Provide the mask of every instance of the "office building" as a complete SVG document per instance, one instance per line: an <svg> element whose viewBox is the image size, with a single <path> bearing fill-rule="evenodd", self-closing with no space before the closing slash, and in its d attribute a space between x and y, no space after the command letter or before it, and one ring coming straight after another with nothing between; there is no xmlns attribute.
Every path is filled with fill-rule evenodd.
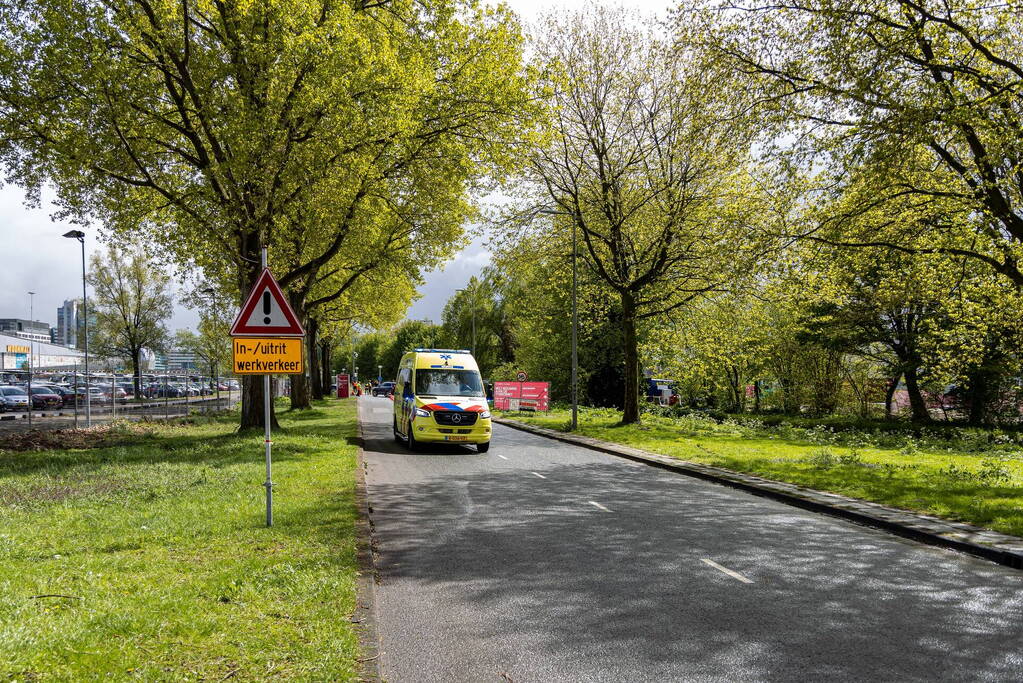
<svg viewBox="0 0 1023 683"><path fill-rule="evenodd" d="M57 308L57 322L55 339L55 343L72 348L76 348L78 344L78 332L81 307L81 301L76 299L74 300L66 300L61 307Z"/></svg>
<svg viewBox="0 0 1023 683"><path fill-rule="evenodd" d="M166 354L166 368L171 371L180 370L192 370L197 369L197 361L194 353L178 350L173 350Z"/></svg>
<svg viewBox="0 0 1023 683"><path fill-rule="evenodd" d="M47 323L20 319L0 319L0 334L16 337L23 339L45 343L49 344L51 340L50 331L50 327Z"/></svg>

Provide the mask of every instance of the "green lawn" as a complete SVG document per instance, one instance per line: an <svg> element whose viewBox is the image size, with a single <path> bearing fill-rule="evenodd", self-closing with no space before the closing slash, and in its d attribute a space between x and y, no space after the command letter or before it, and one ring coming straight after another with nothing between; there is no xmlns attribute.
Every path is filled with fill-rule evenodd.
<svg viewBox="0 0 1023 683"><path fill-rule="evenodd" d="M620 414L608 409L583 409L580 413L579 433L687 460L743 472L983 526L1023 537L1023 448L1020 434L991 430L934 428L929 430L880 428L840 431L824 426L813 427L786 425L768 426L754 418L717 421L699 416L671 417L644 415L641 425L620 426ZM566 429L570 415L567 410L555 410L548 414L504 413L504 417L559 430Z"/></svg>
<svg viewBox="0 0 1023 683"><path fill-rule="evenodd" d="M274 437L275 527L265 528L263 435L236 436L237 416L170 425L130 430L100 448L58 451L0 452L0 680L244 680L263 679L342 680L356 678L358 643L349 618L355 606L356 553L354 487L355 453L355 402L326 401L301 414L278 413L285 432Z"/></svg>

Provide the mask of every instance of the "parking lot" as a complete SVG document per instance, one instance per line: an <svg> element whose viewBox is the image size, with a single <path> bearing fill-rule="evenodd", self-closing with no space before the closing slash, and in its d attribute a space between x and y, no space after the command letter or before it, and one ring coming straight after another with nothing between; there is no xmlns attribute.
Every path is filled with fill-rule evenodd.
<svg viewBox="0 0 1023 683"><path fill-rule="evenodd" d="M212 396L193 398L161 399L132 404L105 405L91 406L91 425L104 424L117 420L155 420L179 417L197 412L202 413L230 409L240 401L240 390L222 391L220 397ZM0 413L0 430L63 429L87 426L85 405L77 407L73 406L58 409Z"/></svg>
<svg viewBox="0 0 1023 683"><path fill-rule="evenodd" d="M207 412L228 409L240 401L241 391L237 380L191 373L143 375L137 387L132 376L116 373L89 373L88 377L75 369L54 369L29 372L5 370L0 372L0 430L62 429L109 423L115 420L169 419L195 412Z"/></svg>

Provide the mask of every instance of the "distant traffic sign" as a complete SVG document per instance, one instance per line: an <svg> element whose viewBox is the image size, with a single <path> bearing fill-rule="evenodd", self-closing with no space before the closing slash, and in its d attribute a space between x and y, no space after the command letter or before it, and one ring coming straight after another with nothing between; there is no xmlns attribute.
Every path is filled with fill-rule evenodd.
<svg viewBox="0 0 1023 683"><path fill-rule="evenodd" d="M230 336L258 336L299 337L304 336L303 328L281 289L267 267L250 292L230 330Z"/></svg>
<svg viewBox="0 0 1023 683"><path fill-rule="evenodd" d="M517 371L516 377L517 381L522 382L523 382L527 381L528 377L527 373L523 371L519 371L518 373Z"/></svg>
<svg viewBox="0 0 1023 683"><path fill-rule="evenodd" d="M303 340L299 338L234 338L233 343L233 369L235 374L297 374L303 372Z"/></svg>

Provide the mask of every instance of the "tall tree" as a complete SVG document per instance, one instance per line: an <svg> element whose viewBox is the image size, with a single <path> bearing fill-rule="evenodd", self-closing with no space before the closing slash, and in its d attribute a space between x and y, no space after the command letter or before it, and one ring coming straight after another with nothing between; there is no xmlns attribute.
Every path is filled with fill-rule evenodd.
<svg viewBox="0 0 1023 683"><path fill-rule="evenodd" d="M36 194L43 183L53 184L65 213L84 219L97 218L110 229L135 233L140 227L181 263L198 266L225 291L244 297L260 272L260 247L269 247L271 264L303 314L310 313L305 300L324 277L333 279L338 257L347 259L348 271L316 298L342 296L345 283L375 252L359 252L361 235L377 215L383 224L400 223L410 197L421 211L430 206L422 187L435 194L432 215L447 206L464 206L464 197L481 175L499 172L513 161L503 142L518 128L517 116L528 107L517 24L506 9L486 10L469 0L389 0L367 3L296 0L157 2L153 0L0 0L0 156L13 180ZM262 425L262 382L246 377L241 426ZM434 224L410 219L424 242L446 233L421 230Z"/></svg>
<svg viewBox="0 0 1023 683"><path fill-rule="evenodd" d="M225 374L230 370L231 356L231 341L229 331L232 320L231 312L227 307L227 303L215 295L210 297L209 288L193 292L187 299L200 309L199 321L195 331L189 330L179 330L175 335L174 343L177 348L194 354L215 381L219 375Z"/></svg>
<svg viewBox="0 0 1023 683"><path fill-rule="evenodd" d="M681 37L673 44L635 26L634 18L622 10L596 9L590 13L551 19L535 50L550 76L543 84L547 98L550 132L534 144L529 172L541 203L560 212L558 238L564 241L573 222L585 255L585 264L615 293L620 306L624 368L623 423L639 421L639 390L638 323L676 309L701 294L721 286L745 224L741 211L754 202L747 167L750 130L727 74L696 48L695 42ZM746 203L742 208L735 201L741 187Z"/></svg>
<svg viewBox="0 0 1023 683"><path fill-rule="evenodd" d="M381 350L376 363L383 366L383 376L391 378L396 376L401 358L404 353L415 348L435 348L441 345L443 338L443 327L427 321L411 320L398 325L390 334L390 343ZM376 377L377 368L364 365L357 360L358 367Z"/></svg>
<svg viewBox="0 0 1023 683"><path fill-rule="evenodd" d="M445 345L472 350L484 378L490 378L494 368L513 359L511 322L508 315L509 307L505 293L502 289L498 272L491 267L482 271L479 277L473 276L462 290L454 294L446 303L441 316L446 338Z"/></svg>
<svg viewBox="0 0 1023 683"><path fill-rule="evenodd" d="M856 0L811 0L799 3L763 3L743 1L729 4L715 46L739 71L752 77L750 91L766 112L775 111L778 124L772 144L793 161L792 168L818 174L817 204L823 195L845 196L846 209L819 217L809 234L832 243L858 247L883 246L915 254L937 253L973 258L1023 288L1020 254L1023 249L1023 54L1019 49L1019 36L1023 31L1023 14L1015 3L921 0L867 3ZM689 26L690 14L679 15L679 26Z"/></svg>
<svg viewBox="0 0 1023 683"><path fill-rule="evenodd" d="M105 255L93 254L88 280L93 287L94 297L90 311L95 313L95 329L91 331L96 352L124 358L130 362L134 377L133 382L136 397L141 395L141 358L143 349L163 350L169 337L164 321L171 316L173 303L163 271L138 248L123 249L110 244Z"/></svg>

